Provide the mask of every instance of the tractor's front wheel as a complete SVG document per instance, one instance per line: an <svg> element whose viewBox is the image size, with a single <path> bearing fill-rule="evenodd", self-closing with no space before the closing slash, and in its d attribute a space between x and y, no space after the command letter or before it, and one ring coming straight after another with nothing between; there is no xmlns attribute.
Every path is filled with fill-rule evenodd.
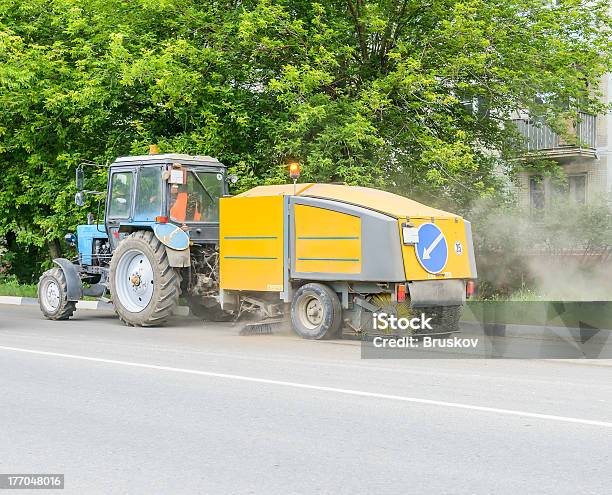
<svg viewBox="0 0 612 495"><path fill-rule="evenodd" d="M172 313L178 304L180 292L180 276L174 268L170 266L165 247L154 235L151 231L139 231L122 240L113 254L110 266L110 286L115 309L120 319L129 326L155 326L163 324Z"/></svg>
<svg viewBox="0 0 612 495"><path fill-rule="evenodd" d="M67 288L66 279L61 268L53 268L43 273L38 284L38 297L40 309L45 317L52 320L66 320L70 318L76 309L76 301L67 301Z"/></svg>

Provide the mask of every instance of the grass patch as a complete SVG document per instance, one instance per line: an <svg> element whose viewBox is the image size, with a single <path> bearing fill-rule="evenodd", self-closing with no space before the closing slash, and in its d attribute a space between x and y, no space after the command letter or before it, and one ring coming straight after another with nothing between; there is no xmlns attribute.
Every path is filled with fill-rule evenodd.
<svg viewBox="0 0 612 495"><path fill-rule="evenodd" d="M9 275L9 278L0 278L0 296L4 296L27 297L36 298L38 297L37 290L37 283L28 284L20 283ZM98 297L84 296L81 300L97 301Z"/></svg>
<svg viewBox="0 0 612 495"><path fill-rule="evenodd" d="M510 294L494 294L488 297L482 298L478 298L475 300L492 301L535 301L550 300L550 298L545 294L529 288L524 287L515 291Z"/></svg>
<svg viewBox="0 0 612 495"><path fill-rule="evenodd" d="M13 279L0 279L0 296L7 296L30 297L37 298L37 284L22 284Z"/></svg>

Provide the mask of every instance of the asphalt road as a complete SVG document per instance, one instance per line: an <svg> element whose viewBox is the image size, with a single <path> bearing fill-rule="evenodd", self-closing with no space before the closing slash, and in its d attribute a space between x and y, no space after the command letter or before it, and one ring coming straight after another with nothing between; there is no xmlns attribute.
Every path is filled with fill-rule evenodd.
<svg viewBox="0 0 612 495"><path fill-rule="evenodd" d="M42 319L37 308L0 306L0 473L65 473L65 493L332 494L426 493L473 494L506 493L603 494L612 493L612 366L606 361L475 360L361 360L358 341L310 342L287 334L241 337L233 324L206 324L185 318L173 320L173 327L151 329L125 328L110 313L79 311L74 321L54 322Z"/></svg>

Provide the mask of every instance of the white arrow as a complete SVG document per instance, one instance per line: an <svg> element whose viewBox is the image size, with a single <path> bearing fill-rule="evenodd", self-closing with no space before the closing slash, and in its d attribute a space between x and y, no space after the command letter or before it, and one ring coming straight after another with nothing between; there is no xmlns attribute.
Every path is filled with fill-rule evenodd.
<svg viewBox="0 0 612 495"><path fill-rule="evenodd" d="M424 249L423 254L423 259L430 259L430 255L431 253L436 247L444 238L442 231L429 247Z"/></svg>

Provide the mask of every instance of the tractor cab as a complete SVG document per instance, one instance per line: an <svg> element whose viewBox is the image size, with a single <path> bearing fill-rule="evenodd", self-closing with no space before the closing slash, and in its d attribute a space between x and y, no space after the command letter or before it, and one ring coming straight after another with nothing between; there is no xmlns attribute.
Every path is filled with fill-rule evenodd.
<svg viewBox="0 0 612 495"><path fill-rule="evenodd" d="M219 242L219 199L227 194L226 171L225 166L216 159L205 156L192 156L181 154L154 154L139 156L119 157L111 166L109 170L105 220L105 229L114 249L121 239L135 231L150 228L157 223L170 223L180 226L189 231L191 241L198 244Z"/></svg>

